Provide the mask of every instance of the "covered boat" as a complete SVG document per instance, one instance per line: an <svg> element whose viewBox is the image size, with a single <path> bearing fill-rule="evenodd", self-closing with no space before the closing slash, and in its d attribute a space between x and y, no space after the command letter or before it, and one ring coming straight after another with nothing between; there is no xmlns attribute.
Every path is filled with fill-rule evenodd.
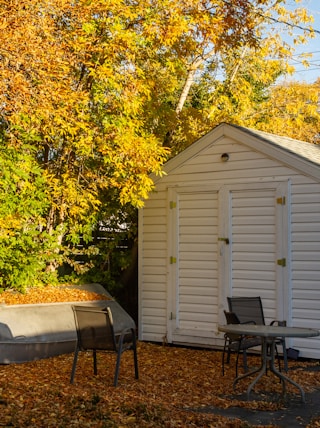
<svg viewBox="0 0 320 428"><path fill-rule="evenodd" d="M74 302L63 303L8 305L1 305L0 310L0 364L21 363L55 356L74 352L77 337L74 317L72 306L77 305L92 306L103 309L107 306L111 308L116 329L131 328L135 328L135 323L128 313L120 306L100 284L92 284L80 287L86 290L106 295L106 300Z"/></svg>

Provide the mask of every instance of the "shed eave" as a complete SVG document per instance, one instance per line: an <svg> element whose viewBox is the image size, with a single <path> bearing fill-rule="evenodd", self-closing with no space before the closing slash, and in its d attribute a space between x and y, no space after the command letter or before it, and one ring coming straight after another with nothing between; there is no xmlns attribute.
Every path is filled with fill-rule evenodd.
<svg viewBox="0 0 320 428"><path fill-rule="evenodd" d="M317 162L313 162L292 151L286 149L265 137L254 133L254 129L251 134L249 129L225 123L222 123L216 127L188 147L182 152L164 164L163 171L167 176L173 171L181 166L187 161L198 155L202 151L219 142L222 137L230 138L243 144L255 151L260 152L276 160L281 162L285 165L294 169L320 182L320 166ZM156 184L166 176L162 177L152 174L150 176L155 184Z"/></svg>

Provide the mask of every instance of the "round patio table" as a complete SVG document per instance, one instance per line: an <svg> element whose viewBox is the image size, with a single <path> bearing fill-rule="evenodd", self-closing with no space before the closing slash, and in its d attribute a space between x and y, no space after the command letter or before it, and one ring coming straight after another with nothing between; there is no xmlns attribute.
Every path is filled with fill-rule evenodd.
<svg viewBox="0 0 320 428"><path fill-rule="evenodd" d="M247 397L249 398L251 390L259 380L267 371L268 361L270 371L280 378L282 384L283 396L286 392L285 382L290 383L300 390L302 403L305 403L305 395L304 391L300 385L276 369L275 364L275 351L276 347L275 343L277 338L290 337L314 337L320 335L320 331L316 329L308 328L293 327L269 325L243 324L230 324L226 325L219 325L218 330L226 333L261 337L262 344L261 359L261 366L258 368L237 377L234 381L234 388L238 381L254 374L257 373L256 378L252 381L247 390Z"/></svg>

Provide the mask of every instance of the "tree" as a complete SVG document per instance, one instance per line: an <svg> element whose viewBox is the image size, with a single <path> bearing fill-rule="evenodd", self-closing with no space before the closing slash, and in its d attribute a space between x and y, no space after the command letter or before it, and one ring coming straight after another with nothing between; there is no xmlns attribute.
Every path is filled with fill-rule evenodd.
<svg viewBox="0 0 320 428"><path fill-rule="evenodd" d="M82 240L90 242L102 206L110 216L119 209L119 205L132 204L138 207L153 185L148 173L158 173L168 153L153 135L143 129L139 118L142 103L147 94L126 59L126 49L135 42L135 32L117 31L130 19L130 11L125 9L121 14L122 3L114 2L114 10L106 10L104 2L74 4L66 1L2 2L1 11L5 17L2 34L1 103L3 107L3 137L5 144L23 154L32 146L36 161L41 166L46 188L47 209L43 216L46 232L56 240L56 259L49 260L46 271L54 271L61 262L60 254L63 249L67 257Z"/></svg>
<svg viewBox="0 0 320 428"><path fill-rule="evenodd" d="M319 83L309 84L292 81L292 82L274 85L269 89L267 98L254 113L249 121L249 125L257 129L282 135L316 144L320 144L320 120L319 101L320 87Z"/></svg>
<svg viewBox="0 0 320 428"><path fill-rule="evenodd" d="M49 277L45 272L45 268L56 246L56 242L45 232L43 217L48 205L46 197L45 181L42 176L41 170L30 154L20 153L0 142L0 272L0 288L9 285L21 290L32 283L36 285L42 281L50 281Z"/></svg>
<svg viewBox="0 0 320 428"><path fill-rule="evenodd" d="M220 0L211 2L194 0L140 0L136 2L129 0L81 0L74 2L67 0L0 0L1 27L0 40L0 82L1 136L5 149L29 160L28 175L40 170L40 178L29 181L36 196L38 187L44 189L39 198L40 209L36 223L42 225L33 230L42 232L38 250L35 244L30 252L36 256L37 252L51 254L38 270L47 274L56 273L59 266L67 262L79 273L86 271L96 259L99 246L93 243L96 232L102 225L115 232L109 242L111 249L119 235L117 226L111 228L110 223L118 224L124 214L126 224L135 224L129 207L140 207L154 187L149 173L161 174L161 166L169 155L168 144L174 154L210 127L216 118L211 106L214 99L225 96L222 83L213 77L222 63L225 68L225 85L238 85L238 92L244 88L240 84L241 66L232 67L233 55L243 60L243 48L257 51L260 65L269 52L262 41L262 31L270 16L286 18L285 1L256 0L252 2L241 0L236 3ZM85 263L77 263L73 256L81 251L86 253ZM279 58L290 54L278 42L276 51ZM290 17L291 22L308 20L302 13ZM6 276L6 286L14 283Z"/></svg>
<svg viewBox="0 0 320 428"><path fill-rule="evenodd" d="M293 72L293 68L288 65L288 60L294 52L294 46L305 42L308 37L313 37L313 29L309 24L312 20L304 9L286 10L283 1L228 2L222 2L201 4L204 17L201 23L196 19L192 22L193 26L183 40L187 47L179 59L181 66L181 77L175 88L175 96L171 108L170 123L171 127L163 137L165 144L170 146L175 154L222 120L231 119L237 123L241 120L241 111L251 108L253 100L247 93L255 92L259 86L266 88L281 74ZM280 35L281 31L293 37L292 45L284 42ZM300 36L294 36L293 31L300 28ZM210 23L210 32L204 23ZM193 10L192 17L197 16Z"/></svg>

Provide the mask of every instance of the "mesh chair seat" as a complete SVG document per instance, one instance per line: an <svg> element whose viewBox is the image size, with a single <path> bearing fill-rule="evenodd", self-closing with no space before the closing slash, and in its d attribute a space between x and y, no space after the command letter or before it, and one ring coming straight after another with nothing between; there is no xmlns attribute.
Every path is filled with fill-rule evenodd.
<svg viewBox="0 0 320 428"><path fill-rule="evenodd" d="M258 337L250 337L242 336L241 340L239 345L238 346L236 342L231 343L230 347L232 350L239 351L237 350L241 351L261 345L261 339Z"/></svg>

